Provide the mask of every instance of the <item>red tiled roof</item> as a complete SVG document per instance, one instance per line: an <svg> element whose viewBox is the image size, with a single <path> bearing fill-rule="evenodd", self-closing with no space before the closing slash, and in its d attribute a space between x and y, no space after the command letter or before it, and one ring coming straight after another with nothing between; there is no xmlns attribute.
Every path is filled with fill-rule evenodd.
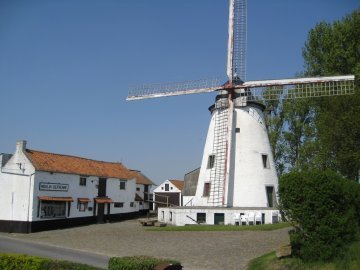
<svg viewBox="0 0 360 270"><path fill-rule="evenodd" d="M181 191L183 190L184 182L185 181L179 180L168 180L174 185Z"/></svg>
<svg viewBox="0 0 360 270"><path fill-rule="evenodd" d="M136 179L136 183L138 184L149 185L154 185L154 183L147 177L139 171L135 170L130 170L132 178L132 179Z"/></svg>
<svg viewBox="0 0 360 270"><path fill-rule="evenodd" d="M41 171L74 174L82 175L87 176L95 176L107 178L128 179L132 179L131 173L125 166L120 163L99 161L73 156L64 155L60 154L49 153L38 151L26 149L26 154L34 166L36 170Z"/></svg>

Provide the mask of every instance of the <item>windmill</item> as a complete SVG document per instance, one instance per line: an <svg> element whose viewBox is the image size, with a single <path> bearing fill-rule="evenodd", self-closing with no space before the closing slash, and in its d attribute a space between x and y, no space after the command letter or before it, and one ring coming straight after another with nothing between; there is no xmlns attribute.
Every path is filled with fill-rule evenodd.
<svg viewBox="0 0 360 270"><path fill-rule="evenodd" d="M246 57L247 17L247 0L230 0L229 15L229 29L227 60L227 81L222 84L217 80L203 80L174 83L138 86L130 90L127 100L135 100L193 94L197 94L218 91L214 104L210 107L211 117L196 192L191 205L205 207L243 207L247 208L272 207L276 205L276 193L278 185L278 181L264 118L264 101L270 100L306 98L352 94L354 86L354 75L341 76L249 81L245 80L246 70L245 61Z"/></svg>

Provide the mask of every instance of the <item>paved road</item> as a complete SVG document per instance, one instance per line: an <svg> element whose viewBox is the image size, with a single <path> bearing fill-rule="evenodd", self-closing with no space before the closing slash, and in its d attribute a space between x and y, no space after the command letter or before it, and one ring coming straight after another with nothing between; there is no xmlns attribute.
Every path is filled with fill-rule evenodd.
<svg viewBox="0 0 360 270"><path fill-rule="evenodd" d="M179 260L184 267L184 270L207 270L230 269L239 270L245 269L249 261L254 258L271 251L282 245L289 243L288 229L282 229L274 231L198 232L178 232L156 231L147 231L147 227L142 227L137 220L130 220L128 221L104 224L97 224L67 229L57 230L28 234L8 234L0 233L5 236L23 240L44 243L104 255L104 257L145 255L157 257L169 258Z"/></svg>
<svg viewBox="0 0 360 270"><path fill-rule="evenodd" d="M41 244L12 238L5 236L0 235L0 252L7 253L14 253L27 254L36 256L45 257L64 260L76 262L83 263L106 269L107 269L108 263L109 258L106 256L87 252L66 248L49 245L43 243Z"/></svg>

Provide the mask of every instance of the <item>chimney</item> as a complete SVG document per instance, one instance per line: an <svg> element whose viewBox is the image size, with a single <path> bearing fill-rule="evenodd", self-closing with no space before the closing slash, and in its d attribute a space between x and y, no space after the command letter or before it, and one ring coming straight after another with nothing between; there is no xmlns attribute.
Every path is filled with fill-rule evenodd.
<svg viewBox="0 0 360 270"><path fill-rule="evenodd" d="M20 140L16 142L16 152L25 152L26 148L27 141L23 140Z"/></svg>

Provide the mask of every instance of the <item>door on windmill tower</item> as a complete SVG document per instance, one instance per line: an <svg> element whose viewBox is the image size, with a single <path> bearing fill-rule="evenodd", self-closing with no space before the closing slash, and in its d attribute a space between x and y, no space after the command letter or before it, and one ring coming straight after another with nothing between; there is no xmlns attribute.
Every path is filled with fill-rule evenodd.
<svg viewBox="0 0 360 270"><path fill-rule="evenodd" d="M224 213L214 213L214 225L224 225Z"/></svg>

